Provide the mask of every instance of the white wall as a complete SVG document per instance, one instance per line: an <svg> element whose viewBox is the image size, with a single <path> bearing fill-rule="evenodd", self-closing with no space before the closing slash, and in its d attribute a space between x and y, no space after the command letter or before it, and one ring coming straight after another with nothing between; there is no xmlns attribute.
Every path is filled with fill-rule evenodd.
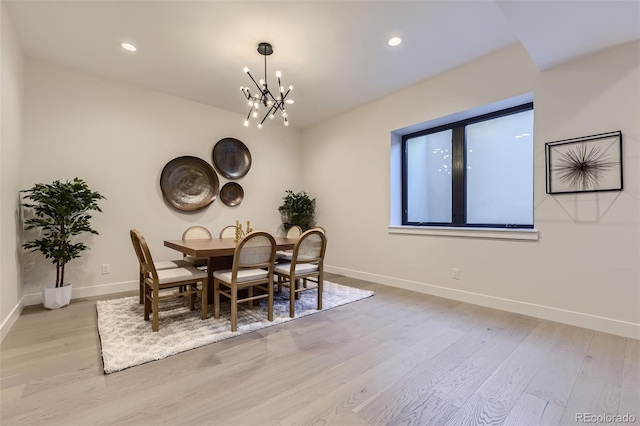
<svg viewBox="0 0 640 426"><path fill-rule="evenodd" d="M317 199L318 223L327 228L329 237L327 256L328 270L378 282L634 337L640 339L640 180L639 176L640 114L640 43L634 42L539 73L521 45L515 45L303 131L304 188ZM531 92L535 95L535 158L534 162L535 224L540 236L539 241L521 241L418 235L389 234L390 162L390 131ZM545 193L544 142L617 130L622 130L624 141L624 192L549 196ZM453 267L461 269L461 280L452 280L451 273Z"/></svg>
<svg viewBox="0 0 640 426"><path fill-rule="evenodd" d="M3 2L0 6L0 162L0 342L6 334L21 311L23 293L21 283L20 251L18 248L19 224L18 192L20 188L20 163L22 155L23 97L23 55L11 21Z"/></svg>
<svg viewBox="0 0 640 426"><path fill-rule="evenodd" d="M181 253L162 247L164 239L178 239L188 226L197 224L206 226L216 235L223 226L250 219L253 228L276 232L281 220L277 210L287 189L297 190L301 177L299 131L273 123L261 129L242 127L243 116L179 98L86 74L41 61L28 59L26 65L24 166L22 172L22 183L26 188L36 183L78 177L85 179L91 188L108 198L100 203L104 213L95 213L92 224L101 234L87 239L90 250L81 258L67 264L67 281L74 285L74 297L137 288L137 265L128 230L135 227L143 233L156 260L181 258ZM204 210L192 213L179 212L164 202L159 185L160 174L166 163L177 156L192 155L212 163L211 154L215 143L224 137L234 137L244 142L250 150L253 162L249 173L239 181L245 192L244 201L236 208L225 207L218 199ZM25 291L27 303L38 303L40 287L54 279L54 267L38 254L25 255ZM101 264L111 264L111 275L101 275ZM220 176L221 186L226 180Z"/></svg>

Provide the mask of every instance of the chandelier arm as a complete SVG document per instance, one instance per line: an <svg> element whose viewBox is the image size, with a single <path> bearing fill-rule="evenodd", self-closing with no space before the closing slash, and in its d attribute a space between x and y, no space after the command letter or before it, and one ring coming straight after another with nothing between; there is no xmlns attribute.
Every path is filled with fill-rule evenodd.
<svg viewBox="0 0 640 426"><path fill-rule="evenodd" d="M281 83L281 78L279 77L277 78L278 82L278 89L281 96L282 99L283 93L283 87Z"/></svg>
<svg viewBox="0 0 640 426"><path fill-rule="evenodd" d="M268 116L271 115L271 111L275 108L272 106L267 112L260 123L260 125L262 125Z"/></svg>
<svg viewBox="0 0 640 426"><path fill-rule="evenodd" d="M248 122L249 118L250 120L251 114L253 111L254 107L252 106L250 109L246 119Z"/></svg>
<svg viewBox="0 0 640 426"><path fill-rule="evenodd" d="M281 109L284 113L285 109L285 104L284 102L286 98L291 91L291 89L289 89L282 97L281 101L279 103L279 109Z"/></svg>
<svg viewBox="0 0 640 426"><path fill-rule="evenodd" d="M261 93L262 91L262 89L260 85L256 81L250 73L251 72L247 72L248 77L249 76L256 86L260 91Z"/></svg>
<svg viewBox="0 0 640 426"><path fill-rule="evenodd" d="M285 112L285 107L283 102L281 101L279 101L275 106L275 107L283 112Z"/></svg>

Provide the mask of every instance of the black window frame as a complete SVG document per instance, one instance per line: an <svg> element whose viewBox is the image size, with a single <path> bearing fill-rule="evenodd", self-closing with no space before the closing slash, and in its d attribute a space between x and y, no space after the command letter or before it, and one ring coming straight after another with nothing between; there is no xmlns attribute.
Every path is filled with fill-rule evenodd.
<svg viewBox="0 0 640 426"><path fill-rule="evenodd" d="M402 226L427 226L473 228L507 228L534 229L534 224L466 224L466 171L467 153L465 135L465 129L467 125L473 124L534 109L533 101L524 104L485 114L408 134L402 136ZM446 130L452 130L452 222L410 222L406 219L408 215L407 198L407 165L408 159L407 140L418 137L440 132Z"/></svg>

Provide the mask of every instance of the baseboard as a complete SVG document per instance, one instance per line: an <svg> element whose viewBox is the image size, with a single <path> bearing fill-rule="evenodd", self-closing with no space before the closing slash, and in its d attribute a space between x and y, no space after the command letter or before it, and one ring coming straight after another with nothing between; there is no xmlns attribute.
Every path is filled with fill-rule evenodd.
<svg viewBox="0 0 640 426"><path fill-rule="evenodd" d="M0 343L1 343L12 327L20 315L25 305L25 297L22 297L20 301L16 305L9 315L2 323L0 326Z"/></svg>
<svg viewBox="0 0 640 426"><path fill-rule="evenodd" d="M329 272L376 283L460 301L487 307L516 313L571 325L640 340L640 324L636 324L588 314L508 299L433 285L407 280L338 267L325 265L324 270Z"/></svg>
<svg viewBox="0 0 640 426"><path fill-rule="evenodd" d="M88 287L73 288L72 293L72 299L99 296L121 292L139 290L139 281L127 281L125 282L113 283ZM37 305L42 303L42 295L40 291L39 293L26 294L23 299L25 306Z"/></svg>

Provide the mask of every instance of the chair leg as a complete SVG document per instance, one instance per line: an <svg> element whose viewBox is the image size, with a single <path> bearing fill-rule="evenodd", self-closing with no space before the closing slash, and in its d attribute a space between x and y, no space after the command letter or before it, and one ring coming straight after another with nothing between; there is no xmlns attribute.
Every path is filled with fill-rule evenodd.
<svg viewBox="0 0 640 426"><path fill-rule="evenodd" d="M139 277L139 304L143 304L144 302L145 291L144 284L144 275L142 271L143 270L140 270Z"/></svg>
<svg viewBox="0 0 640 426"><path fill-rule="evenodd" d="M254 294L254 289L253 287L249 287L248 286L247 291L248 298L252 298ZM247 301L247 308L250 309L255 306L254 302L255 302L254 300L251 300Z"/></svg>
<svg viewBox="0 0 640 426"><path fill-rule="evenodd" d="M206 279L202 279L201 301L202 319L205 320L208 318L208 300L207 298L208 284Z"/></svg>
<svg viewBox="0 0 640 426"><path fill-rule="evenodd" d="M274 293L273 279L271 278L270 280L267 288L268 292L268 321L273 321L273 317Z"/></svg>
<svg viewBox="0 0 640 426"><path fill-rule="evenodd" d="M143 287L144 295L144 320L147 321L149 320L149 316L151 311L151 301L150 297L151 297L149 286L145 283L144 284L144 289Z"/></svg>
<svg viewBox="0 0 640 426"><path fill-rule="evenodd" d="M237 312L238 308L237 299L237 286L234 284L232 284L231 293L232 298L231 299L231 331L233 332L237 331Z"/></svg>
<svg viewBox="0 0 640 426"><path fill-rule="evenodd" d="M153 332L157 332L159 329L159 291L156 285L153 289L152 310L152 317L153 319L152 324L152 328Z"/></svg>
<svg viewBox="0 0 640 426"><path fill-rule="evenodd" d="M323 288L323 274L321 271L318 277L317 300L318 298L318 310L322 310L322 306Z"/></svg>
<svg viewBox="0 0 640 426"><path fill-rule="evenodd" d="M214 318L217 319L220 317L220 294L219 281L216 279L214 279ZM204 294L203 296L203 301L204 299Z"/></svg>
<svg viewBox="0 0 640 426"><path fill-rule="evenodd" d="M294 277L290 277L289 282L289 288L290 292L289 297L290 306L289 307L290 312L290 317L293 318L295 317L295 299L297 294L296 291L297 281Z"/></svg>
<svg viewBox="0 0 640 426"><path fill-rule="evenodd" d="M195 292L197 288L197 283L193 283L184 287L186 288L184 289L188 289L190 293L189 294L189 303L190 311L193 311L195 308Z"/></svg>

